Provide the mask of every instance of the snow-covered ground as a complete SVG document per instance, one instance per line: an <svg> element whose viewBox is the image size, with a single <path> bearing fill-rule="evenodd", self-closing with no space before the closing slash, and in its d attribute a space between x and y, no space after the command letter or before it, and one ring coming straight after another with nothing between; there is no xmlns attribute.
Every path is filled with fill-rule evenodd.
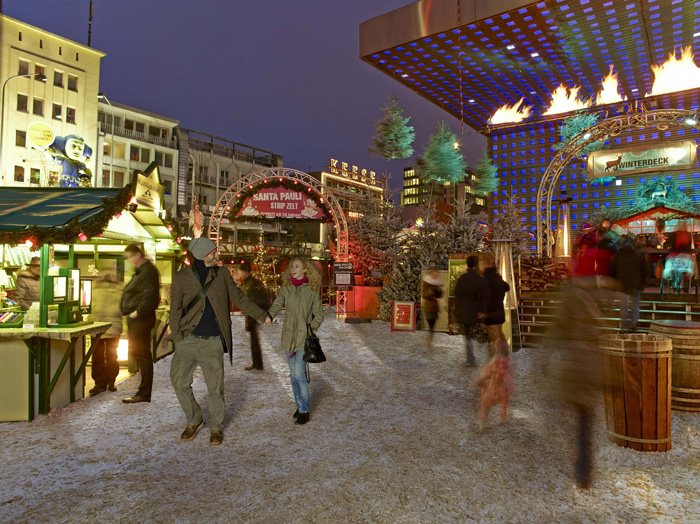
<svg viewBox="0 0 700 524"><path fill-rule="evenodd" d="M609 442L602 427L602 406L596 432L596 476L592 490L575 489L572 480L574 420L566 409L547 400L548 392L543 374L547 359L545 350L524 350L512 355L516 378L509 422L480 431L476 418L477 391L473 387L476 371L464 368L463 338L437 333L434 351L424 348L425 333L390 333L388 323L348 325L328 315L319 333L329 361L311 368L311 422L304 426L293 425L294 404L284 355L278 349L282 324L261 328L266 371L246 372L250 351L241 316L234 319L234 366L226 366L227 418L223 446L210 447L206 430L188 444L178 441L185 420L169 382L170 357L156 363L152 404L124 405L120 399L135 392L138 375L120 384L118 393L105 393L52 412L29 423L0 423L0 522L223 522L284 523L561 522L641 523L648 522L700 522L700 415L673 412L673 450L667 453L642 453L624 449ZM199 369L195 376L194 391L206 412L206 391Z"/></svg>

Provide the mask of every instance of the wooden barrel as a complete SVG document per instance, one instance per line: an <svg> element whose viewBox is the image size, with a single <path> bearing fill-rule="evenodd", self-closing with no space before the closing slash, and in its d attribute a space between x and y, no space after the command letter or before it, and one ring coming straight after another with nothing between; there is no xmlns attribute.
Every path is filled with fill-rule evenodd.
<svg viewBox="0 0 700 524"><path fill-rule="evenodd" d="M641 451L666 451L671 449L671 368L672 344L669 338L658 335L632 334L609 334L598 337L604 365L604 392L606 423L608 431L618 445Z"/></svg>
<svg viewBox="0 0 700 524"><path fill-rule="evenodd" d="M700 322L665 320L651 321L650 334L662 335L671 339L673 348L672 383L672 408L678 410L700 412Z"/></svg>

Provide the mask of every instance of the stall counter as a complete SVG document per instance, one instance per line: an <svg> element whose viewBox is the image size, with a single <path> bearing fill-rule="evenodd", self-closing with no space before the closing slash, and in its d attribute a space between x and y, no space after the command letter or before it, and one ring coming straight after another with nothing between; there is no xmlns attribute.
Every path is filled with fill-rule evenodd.
<svg viewBox="0 0 700 524"><path fill-rule="evenodd" d="M8 328L0 329L0 358L2 362L0 369L0 422L30 420L37 414L47 414L52 407L61 407L84 397L85 381L85 367L98 341L112 324L97 322L73 327L23 328ZM86 349L85 336L90 336L90 347Z"/></svg>

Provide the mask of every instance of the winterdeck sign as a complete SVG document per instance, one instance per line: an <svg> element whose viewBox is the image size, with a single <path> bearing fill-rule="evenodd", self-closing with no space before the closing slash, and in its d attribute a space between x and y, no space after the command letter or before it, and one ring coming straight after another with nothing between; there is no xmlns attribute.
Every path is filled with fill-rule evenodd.
<svg viewBox="0 0 700 524"><path fill-rule="evenodd" d="M587 178L591 179L646 172L683 169L696 166L696 145L692 140L672 143L664 147L650 149L646 147L632 148L627 150L599 151L591 153L588 157L587 166Z"/></svg>
<svg viewBox="0 0 700 524"><path fill-rule="evenodd" d="M236 216L243 217L284 218L313 219L322 219L326 216L323 210L313 199L302 192L283 188L264 188L245 200L241 209Z"/></svg>

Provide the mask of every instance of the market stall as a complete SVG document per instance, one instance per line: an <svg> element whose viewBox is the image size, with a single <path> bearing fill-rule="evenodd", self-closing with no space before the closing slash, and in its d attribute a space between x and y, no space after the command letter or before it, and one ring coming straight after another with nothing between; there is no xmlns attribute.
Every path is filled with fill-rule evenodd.
<svg viewBox="0 0 700 524"><path fill-rule="evenodd" d="M85 320L91 304L91 282L100 275L100 268L106 260L116 265L121 279L128 281L133 272L122 256L125 246L132 242L142 243L146 255L157 267L161 276L161 305L157 313L158 323L153 333L153 359L162 358L170 349L163 342L167 327L168 307L172 277L178 263L179 246L169 226L161 219L162 211L137 201L132 189L5 188L0 206L0 245L2 249L0 280L4 292L0 318L0 358L3 362L3 385L0 420L29 420L38 413L47 413L49 409L82 398L85 390L85 373L93 347L110 324L94 324ZM39 295L25 312L13 300L15 275L28 266L33 257L40 258ZM120 342L119 359L126 364L127 346L126 331ZM3 324L2 318L11 320Z"/></svg>

